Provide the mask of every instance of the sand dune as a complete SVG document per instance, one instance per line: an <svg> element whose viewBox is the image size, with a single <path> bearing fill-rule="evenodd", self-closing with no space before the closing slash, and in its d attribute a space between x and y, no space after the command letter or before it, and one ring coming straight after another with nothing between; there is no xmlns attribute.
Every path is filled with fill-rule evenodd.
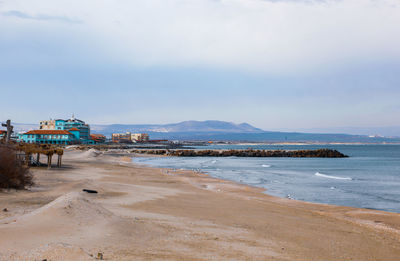
<svg viewBox="0 0 400 261"><path fill-rule="evenodd" d="M13 251L9 251L8 256L17 258L21 249L28 249L32 247L33 250L21 254L22 257L30 259L39 255L48 259L53 256L54 260L78 260L85 260L91 257L89 253L82 250L80 246L84 241L89 240L95 242L100 239L104 239L105 235L114 229L115 224L122 225L125 221L89 198L92 196L87 193L74 191L61 196L47 204L31 212L18 217L13 217L3 220L0 229L1 233L8 236L0 241L3 249L6 245L10 250L15 246L19 246ZM54 242L62 243L54 245Z"/></svg>
<svg viewBox="0 0 400 261"><path fill-rule="evenodd" d="M90 200L91 195L89 193L74 191L61 196L49 203L35 210L16 219L16 222L24 224L27 223L36 223L42 220L51 219L58 223L62 223L66 224L77 223L81 225L88 224L92 224L103 221L110 221L114 217L113 213L104 208L100 205Z"/></svg>

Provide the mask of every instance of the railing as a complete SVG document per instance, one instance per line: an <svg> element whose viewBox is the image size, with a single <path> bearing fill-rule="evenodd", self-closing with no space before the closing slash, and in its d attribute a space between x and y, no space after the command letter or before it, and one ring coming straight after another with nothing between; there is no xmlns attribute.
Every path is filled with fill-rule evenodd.
<svg viewBox="0 0 400 261"><path fill-rule="evenodd" d="M15 156L16 156L16 160L20 163L22 164L26 163L26 154L24 153L16 153ZM31 156L30 159L28 159L29 164L31 162L31 158L32 158Z"/></svg>
<svg viewBox="0 0 400 261"><path fill-rule="evenodd" d="M29 155L27 160L26 158L26 154L24 153L16 153L16 160L21 164L26 164L26 163L30 166L38 166L43 165L32 156L34 155Z"/></svg>

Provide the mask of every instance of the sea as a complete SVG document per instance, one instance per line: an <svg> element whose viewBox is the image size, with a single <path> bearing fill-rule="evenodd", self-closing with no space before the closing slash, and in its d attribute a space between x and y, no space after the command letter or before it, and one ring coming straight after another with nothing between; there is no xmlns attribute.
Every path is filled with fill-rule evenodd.
<svg viewBox="0 0 400 261"><path fill-rule="evenodd" d="M199 170L213 177L232 181L266 189L265 193L275 196L311 202L381 210L400 213L400 145L212 145L208 146L196 147L196 149L246 149L285 150L319 149L324 148L335 149L349 156L348 158L269 158L213 157L144 157L132 158L135 163L165 168Z"/></svg>

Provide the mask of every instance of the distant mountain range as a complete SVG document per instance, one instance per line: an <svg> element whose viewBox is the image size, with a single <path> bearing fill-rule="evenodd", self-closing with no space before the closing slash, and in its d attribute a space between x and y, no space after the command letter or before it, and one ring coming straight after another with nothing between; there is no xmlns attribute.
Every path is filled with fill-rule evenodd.
<svg viewBox="0 0 400 261"><path fill-rule="evenodd" d="M400 138L377 137L371 137L367 135L342 134L322 133L284 132L276 131L267 131L254 127L247 123L235 124L235 123L220 121L185 121L180 123L168 124L117 124L103 125L91 124L91 129L92 133L100 133L110 137L112 133L120 133L129 132L136 133L145 132L150 134L151 139L186 140L209 140L220 141L265 142L325 142L372 143L400 143ZM14 123L14 128L16 132L26 131L34 129L38 129L38 124L22 124Z"/></svg>
<svg viewBox="0 0 400 261"><path fill-rule="evenodd" d="M181 132L190 133L194 132L199 133L261 133L265 131L254 127L246 123L237 124L229 122L219 121L185 121L178 123L170 124L166 124L134 125L116 124L108 125L91 125L92 131L95 132L100 132L108 135L109 134L117 132L144 132L167 133L179 133Z"/></svg>

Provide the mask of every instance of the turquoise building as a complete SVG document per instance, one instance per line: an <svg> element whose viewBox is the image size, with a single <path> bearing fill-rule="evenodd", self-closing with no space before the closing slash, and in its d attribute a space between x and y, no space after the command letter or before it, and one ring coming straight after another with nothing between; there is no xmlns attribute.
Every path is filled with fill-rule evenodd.
<svg viewBox="0 0 400 261"><path fill-rule="evenodd" d="M65 145L76 144L80 143L78 136L76 136L79 131L75 131L57 130L33 130L22 134L21 133L19 139L25 143L46 144L54 144Z"/></svg>
<svg viewBox="0 0 400 261"><path fill-rule="evenodd" d="M77 143L88 144L94 144L94 140L91 138L90 133L90 126L83 121L75 118L73 115L72 118L66 120L60 119L45 121L40 122L40 130L64 130L68 131L74 135L77 140Z"/></svg>
<svg viewBox="0 0 400 261"><path fill-rule="evenodd" d="M73 118L66 120L59 119L46 121L40 121L40 130L33 130L19 135L19 141L28 143L45 144L58 144L62 145L77 144L95 144L95 140L91 138L90 133L90 129L89 125L73 116L71 117Z"/></svg>

